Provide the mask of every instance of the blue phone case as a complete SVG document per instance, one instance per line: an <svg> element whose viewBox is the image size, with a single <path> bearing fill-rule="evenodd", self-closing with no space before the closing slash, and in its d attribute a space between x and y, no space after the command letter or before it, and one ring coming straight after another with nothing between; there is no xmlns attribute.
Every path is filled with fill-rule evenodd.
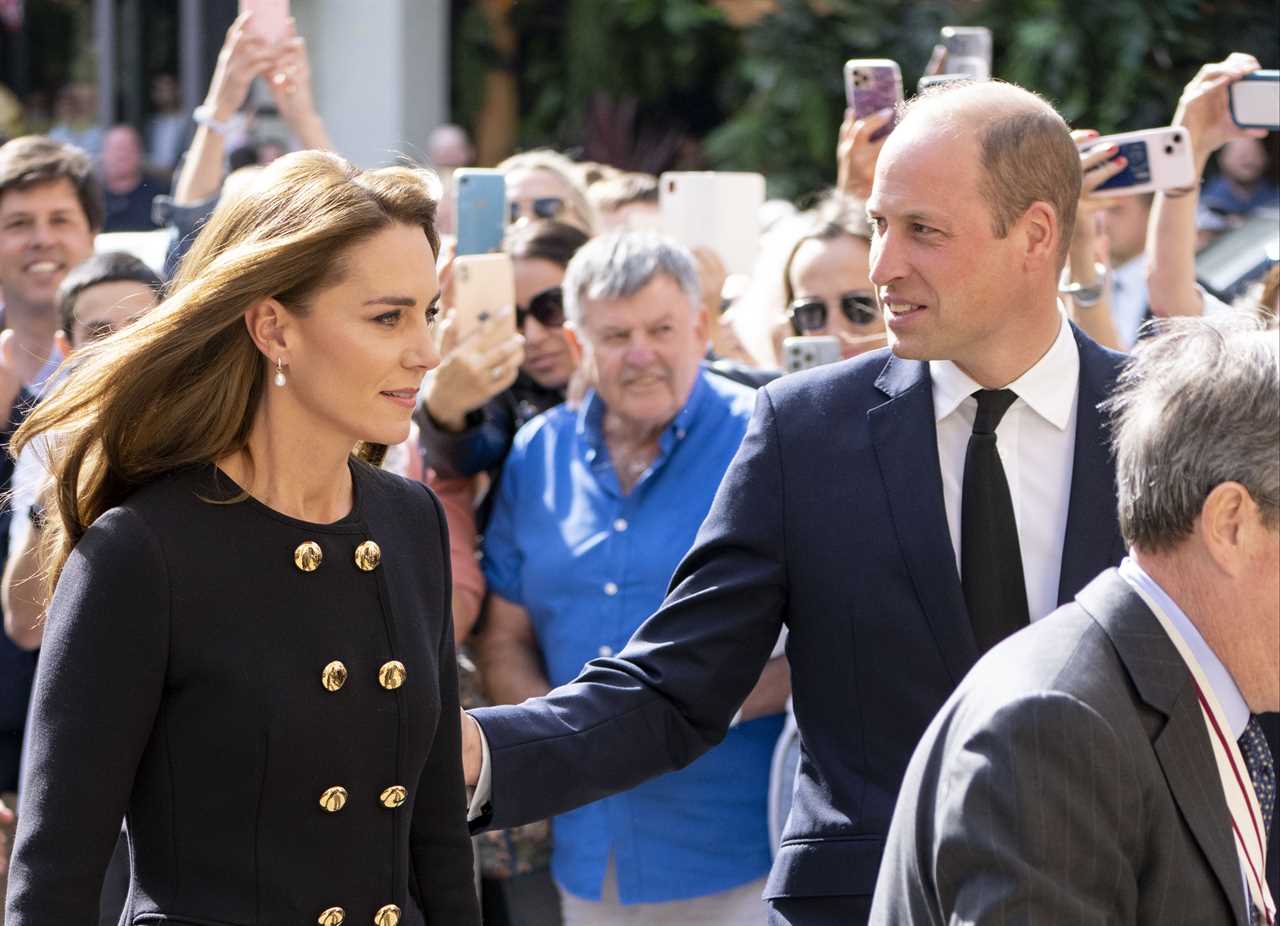
<svg viewBox="0 0 1280 926"><path fill-rule="evenodd" d="M1117 157L1123 156L1128 162L1125 168L1097 188L1101 190L1128 187L1150 182L1151 176L1147 141L1135 141L1120 145Z"/></svg>
<svg viewBox="0 0 1280 926"><path fill-rule="evenodd" d="M504 175L497 171L460 170L455 175L457 255L494 253L501 249L507 223L507 207Z"/></svg>
<svg viewBox="0 0 1280 926"><path fill-rule="evenodd" d="M1280 123L1280 112L1276 112L1276 120L1265 123L1249 123L1241 122L1236 113L1236 102L1234 90L1236 85L1248 82L1265 82L1280 83L1280 70L1260 70L1247 74L1229 88L1228 96L1231 118L1236 125L1242 128L1260 128L1275 131Z"/></svg>

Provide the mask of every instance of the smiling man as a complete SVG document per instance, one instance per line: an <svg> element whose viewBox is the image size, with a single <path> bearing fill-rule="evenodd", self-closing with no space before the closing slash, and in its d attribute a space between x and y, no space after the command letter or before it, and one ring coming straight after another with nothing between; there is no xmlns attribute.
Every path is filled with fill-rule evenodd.
<svg viewBox="0 0 1280 926"><path fill-rule="evenodd" d="M761 389L752 422L690 552L675 573L666 600L616 657L594 660L572 683L524 705L477 710L464 724L464 759L492 825L506 826L580 804L689 763L720 739L761 672L781 627L787 625L795 714L803 745L792 808L766 890L774 923L810 926L866 923L894 803L913 749L935 713L984 651L1028 622L1043 617L1124 555L1115 510L1114 473L1097 404L1111 392L1122 358L1095 345L1063 318L1056 298L1081 182L1079 159L1065 123L1047 103L1024 89L996 82L950 85L914 100L882 148L867 208L873 225L870 273L891 334L891 348L782 379Z"/></svg>
<svg viewBox="0 0 1280 926"><path fill-rule="evenodd" d="M16 340L15 369L23 384L38 389L60 360L54 346L54 335L58 327L54 295L68 271L93 254L94 235L101 227L104 213L103 195L87 154L42 136L24 136L0 146L0 290L4 295L0 327L12 329Z"/></svg>

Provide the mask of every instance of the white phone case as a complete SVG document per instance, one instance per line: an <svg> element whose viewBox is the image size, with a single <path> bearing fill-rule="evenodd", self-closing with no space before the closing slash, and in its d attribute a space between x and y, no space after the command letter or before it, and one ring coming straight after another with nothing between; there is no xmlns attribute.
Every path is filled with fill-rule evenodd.
<svg viewBox="0 0 1280 926"><path fill-rule="evenodd" d="M660 212L663 231L690 248L705 247L714 250L730 274L751 274L760 246L759 211L765 200L765 179L758 173L703 172L667 172L660 177Z"/></svg>
<svg viewBox="0 0 1280 926"><path fill-rule="evenodd" d="M1099 137L1089 140L1080 146L1082 151L1113 144L1121 148L1119 153L1130 161L1123 170L1093 192L1093 196L1124 196L1162 190L1183 188L1195 184L1198 178L1189 137L1186 131L1177 127L1165 127Z"/></svg>

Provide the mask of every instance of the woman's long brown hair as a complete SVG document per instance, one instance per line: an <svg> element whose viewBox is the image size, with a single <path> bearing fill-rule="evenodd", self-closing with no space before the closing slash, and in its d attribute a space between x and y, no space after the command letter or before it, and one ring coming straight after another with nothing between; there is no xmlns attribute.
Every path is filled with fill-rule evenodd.
<svg viewBox="0 0 1280 926"><path fill-rule="evenodd" d="M48 435L57 518L51 509L43 541L51 564L50 589L55 583L71 550L98 517L152 480L189 465L212 462L244 448L268 377L268 363L251 339L243 318L248 308L263 297L275 297L291 312L304 315L315 291L340 281L348 249L394 223L421 226L437 254L435 185L429 172L402 166L364 172L335 155L311 151L285 156L271 165L234 201L220 205L186 257L164 301L130 326L76 353L67 377L37 406L11 440L14 455L41 435Z"/></svg>

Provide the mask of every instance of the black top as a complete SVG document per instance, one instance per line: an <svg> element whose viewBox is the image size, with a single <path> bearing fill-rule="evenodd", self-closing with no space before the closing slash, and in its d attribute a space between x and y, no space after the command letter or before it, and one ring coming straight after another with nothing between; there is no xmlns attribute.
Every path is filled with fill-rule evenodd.
<svg viewBox="0 0 1280 926"><path fill-rule="evenodd" d="M325 526L293 520L252 499L217 505L241 492L212 465L190 469L154 482L96 520L69 558L53 600L33 697L28 779L9 883L7 926L95 923L100 882L126 812L133 853L132 891L124 922L284 926L288 924L479 924L462 779L446 524L438 502L425 488L352 460L355 502L349 517ZM308 541L318 546L322 559L312 572L296 566L297 550ZM380 547L380 562L358 564L357 552L371 539ZM399 682L393 660L406 670Z"/></svg>

